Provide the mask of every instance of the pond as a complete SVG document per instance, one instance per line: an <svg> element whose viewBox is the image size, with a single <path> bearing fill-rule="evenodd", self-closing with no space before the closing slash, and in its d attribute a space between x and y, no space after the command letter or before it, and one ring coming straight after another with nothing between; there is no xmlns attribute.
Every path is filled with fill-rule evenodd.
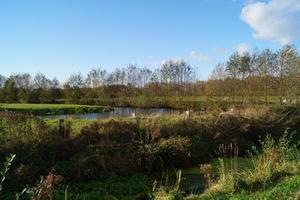
<svg viewBox="0 0 300 200"><path fill-rule="evenodd" d="M181 189L187 193L198 194L203 192L206 186L206 181L200 169L200 166L197 167L189 168L182 169L182 177L180 185ZM252 168L253 166L251 160L252 159L239 157L234 159L228 158L224 158L223 161L224 165L224 169L226 173L232 170L237 170L235 171L240 172L244 170ZM217 171L220 166L220 161L217 159L213 159L210 163L213 167L215 172ZM235 163L235 167L234 168L233 163Z"/></svg>
<svg viewBox="0 0 300 200"><path fill-rule="evenodd" d="M114 107L112 111L109 112L97 113L76 114L58 115L47 116L46 118L51 119L63 119L67 118L84 119L102 119L114 117L127 117L135 115L135 116L156 115L163 115L180 114L184 112L180 110L179 110L164 108L141 108L121 107Z"/></svg>

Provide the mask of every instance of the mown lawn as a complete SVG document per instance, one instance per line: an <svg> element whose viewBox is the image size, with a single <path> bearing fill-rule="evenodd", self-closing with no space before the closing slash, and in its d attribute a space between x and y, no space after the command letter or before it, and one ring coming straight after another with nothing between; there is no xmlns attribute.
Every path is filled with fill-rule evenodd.
<svg viewBox="0 0 300 200"><path fill-rule="evenodd" d="M4 103L6 104L0 104L0 111L9 111L27 113L35 115L50 115L71 114L93 113L107 112L111 109L109 107L101 106L82 105L68 104L20 104L16 103L12 104L8 104Z"/></svg>

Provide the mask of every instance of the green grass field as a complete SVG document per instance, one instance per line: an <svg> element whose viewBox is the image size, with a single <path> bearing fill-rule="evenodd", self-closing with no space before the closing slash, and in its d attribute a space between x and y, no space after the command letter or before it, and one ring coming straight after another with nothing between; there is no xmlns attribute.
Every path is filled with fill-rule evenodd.
<svg viewBox="0 0 300 200"><path fill-rule="evenodd" d="M245 105L267 105L272 106L277 105L281 105L279 96L267 96L267 102L264 96L244 97L243 102L241 97L236 97L232 96L228 97L222 96L205 96L159 96L155 97L141 96L130 97L110 98L98 99L96 101L98 105L108 106L135 107L141 107L145 108L156 107L156 108L160 107L178 109L182 109L203 110L218 108L226 109L229 107ZM300 101L300 97L298 97L298 102Z"/></svg>
<svg viewBox="0 0 300 200"><path fill-rule="evenodd" d="M79 105L71 104L19 104L15 103L17 104L0 104L0 111L11 111L16 112L27 113L35 115L43 115L41 116L48 115L73 114L92 113L97 113L106 112L110 110L110 108L109 107L101 106Z"/></svg>

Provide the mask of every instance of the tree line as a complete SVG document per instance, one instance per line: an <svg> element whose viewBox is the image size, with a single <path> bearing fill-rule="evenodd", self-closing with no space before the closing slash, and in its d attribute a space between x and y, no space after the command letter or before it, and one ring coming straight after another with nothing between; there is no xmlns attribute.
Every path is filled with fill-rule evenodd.
<svg viewBox="0 0 300 200"><path fill-rule="evenodd" d="M275 52L268 49L260 51L256 49L251 54L247 52L240 54L236 52L231 55L226 63L221 63L216 66L206 84L206 94L210 96L215 96L221 98L226 98L231 97L235 101L243 102L248 101L253 101L259 97L263 97L264 102L269 102L276 97L281 103L296 102L297 98L300 94L300 57L299 52L293 45L287 45Z"/></svg>
<svg viewBox="0 0 300 200"><path fill-rule="evenodd" d="M61 83L55 78L51 79L47 78L44 74L38 73L33 77L28 73L23 73L13 74L7 77L0 75L0 102L15 103L13 102L28 103L57 103L61 102L76 103L96 104L98 99L113 99L122 97L126 98L139 96L150 97L159 97L174 96L178 97L193 96L204 96L222 101L246 102L253 101L258 97L263 99L267 103L275 98L282 103L286 101L295 102L300 93L300 57L299 52L293 45L287 45L275 52L269 49L265 49L261 51L255 50L251 53L247 52L241 53L235 52L230 56L226 62L218 64L214 69L207 81L201 81L196 78L196 67L192 66L183 60L168 60L158 68L153 70L147 67L143 67L132 64L124 68L118 68L111 72L98 68L93 69L85 76L79 73L71 75L65 82Z"/></svg>
<svg viewBox="0 0 300 200"><path fill-rule="evenodd" d="M151 70L146 67L142 67L132 64L124 68L118 68L110 73L103 69L97 68L90 70L86 77L80 73L72 74L65 82L61 83L55 78L51 80L41 73L36 74L33 78L29 73L23 73L13 74L8 77L0 76L0 102L12 103L16 102L25 103L56 103L60 102L77 103L86 103L93 104L100 98L132 97L142 95L151 95L156 96L165 95L163 91L167 89L183 95L187 94L189 86L196 82L195 75L195 68L183 60L169 60L163 64L159 69Z"/></svg>

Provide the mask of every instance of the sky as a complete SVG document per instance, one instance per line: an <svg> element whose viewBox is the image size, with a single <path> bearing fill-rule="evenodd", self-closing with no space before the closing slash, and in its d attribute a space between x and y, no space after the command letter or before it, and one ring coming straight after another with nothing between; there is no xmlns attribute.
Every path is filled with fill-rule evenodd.
<svg viewBox="0 0 300 200"><path fill-rule="evenodd" d="M65 81L70 74L81 72L84 76L90 69L100 67L109 71L132 64L149 67L155 69L168 59L184 59L196 68L200 79L206 80L216 64L224 61L235 51L243 52L257 49L270 48L274 50L291 43L300 48L300 0L180 0L25 0L0 0L0 74L7 76L13 73L28 72L33 75L39 72L45 74L51 78L55 77Z"/></svg>

